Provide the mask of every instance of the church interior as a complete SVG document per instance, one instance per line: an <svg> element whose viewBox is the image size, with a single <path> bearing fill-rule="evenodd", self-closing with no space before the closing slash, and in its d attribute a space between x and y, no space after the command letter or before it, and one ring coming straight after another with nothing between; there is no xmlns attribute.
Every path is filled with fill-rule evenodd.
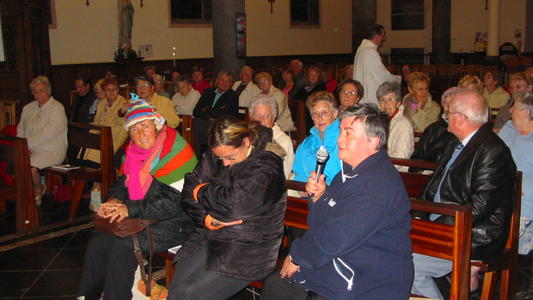
<svg viewBox="0 0 533 300"><path fill-rule="evenodd" d="M513 73L525 74L532 89L533 71L533 0L176 0L0 0L0 152L0 299L77 299L86 247L93 231L94 199L105 195L119 173L120 159L116 153L113 129L77 119L82 86L90 82L91 93L94 84L112 78L117 84L119 97L128 100L139 90L138 76L153 71L160 75L159 81L154 77L156 93L160 88L171 101L179 89L180 77L192 83L194 74L200 72L209 86L217 86L221 70L228 70L235 80L244 80L242 66L250 66L254 75L268 73L272 85L283 91L285 71L294 75L293 62L298 61L306 71L316 67L325 82L335 82L332 93L338 97L337 85L355 74L354 58L357 50L372 24L382 24L386 37L378 51L382 63L391 74L400 75L403 94L408 94L408 73L421 71L430 77L429 96L440 105L441 95L468 74L483 80L486 73L499 74L499 85L508 92ZM64 107L69 129L67 157L85 156L85 146L99 150L98 165L83 166L94 172L41 171L42 191L37 202L30 167L31 145L15 137L25 107L35 100L34 79L41 75L48 77L50 94ZM487 276L480 275L479 290L458 296L456 289L466 288L449 275L437 279L437 283L448 299L533 299L533 255L516 255L517 237L512 258L506 262L512 272L510 284L503 275L492 288L493 298L483 298ZM310 121L304 99L293 99L289 96L287 105L295 127L287 132L296 147L308 134L306 123ZM194 146L193 116L175 111L180 123L175 130ZM154 255L153 269L158 285L168 285L168 256ZM255 282L229 299L258 299L263 284ZM239 117L249 120L247 105L239 105ZM510 285L510 296L499 292ZM420 139L422 133L415 130L414 139ZM19 145L23 150L4 150ZM495 118L499 108L491 110Z"/></svg>

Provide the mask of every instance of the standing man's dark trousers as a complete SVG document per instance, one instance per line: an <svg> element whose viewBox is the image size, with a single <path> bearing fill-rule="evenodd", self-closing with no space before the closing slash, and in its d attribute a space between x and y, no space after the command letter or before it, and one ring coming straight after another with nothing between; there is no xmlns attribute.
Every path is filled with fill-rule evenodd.
<svg viewBox="0 0 533 300"><path fill-rule="evenodd" d="M85 300L98 300L104 291L104 300L128 299L132 298L132 288L134 281L134 277L138 264L132 248L130 248L123 242L111 234L95 231L88 245L84 259L84 268L79 290L79 296L85 296Z"/></svg>

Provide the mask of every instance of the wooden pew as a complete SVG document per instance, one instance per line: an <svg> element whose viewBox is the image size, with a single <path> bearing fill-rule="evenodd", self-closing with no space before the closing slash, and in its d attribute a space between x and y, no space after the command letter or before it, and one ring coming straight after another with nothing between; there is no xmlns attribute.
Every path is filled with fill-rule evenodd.
<svg viewBox="0 0 533 300"><path fill-rule="evenodd" d="M190 147L194 147L194 135L192 129L192 120L194 118L190 115L179 115L179 116L181 120L179 127L177 129L185 140L192 146Z"/></svg>
<svg viewBox="0 0 533 300"><path fill-rule="evenodd" d="M61 175L65 177L73 183L73 197L70 208L69 217L70 221L76 216L83 191L87 182L101 182L101 197L103 198L107 193L109 188L115 179L115 169L113 163L113 146L111 132L111 128L106 126L99 126L87 124L75 123L68 123L68 143L69 147L81 148L79 156L73 157L67 157L67 162L71 164L79 166L80 168L69 170L62 170L51 167L46 169L47 173L48 183L57 182ZM80 166L86 149L94 149L99 150L100 156L100 168L96 168Z"/></svg>
<svg viewBox="0 0 533 300"><path fill-rule="evenodd" d="M13 144L11 146L0 142L0 161L8 163L7 174L14 174L15 180L15 186L0 186L0 202L5 210L5 201L10 200L15 201L16 213L16 229L18 233L29 231L39 225L39 221L37 209L35 201L31 172L30 160L28 147L26 139L0 135L0 140L6 141Z"/></svg>

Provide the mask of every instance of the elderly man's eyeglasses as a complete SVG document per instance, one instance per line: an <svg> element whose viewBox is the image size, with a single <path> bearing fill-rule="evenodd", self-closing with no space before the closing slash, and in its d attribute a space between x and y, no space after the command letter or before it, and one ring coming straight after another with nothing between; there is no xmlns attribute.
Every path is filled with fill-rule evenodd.
<svg viewBox="0 0 533 300"><path fill-rule="evenodd" d="M347 96L354 96L358 95L357 91L355 90L349 91L351 90L343 90L342 89L341 94L343 94Z"/></svg>
<svg viewBox="0 0 533 300"><path fill-rule="evenodd" d="M329 116L332 112L333 111L323 111L319 112L313 112L311 113L312 117L313 118L317 119L321 119Z"/></svg>
<svg viewBox="0 0 533 300"><path fill-rule="evenodd" d="M449 121L449 115L458 114L460 114L465 115L459 112L453 112L447 111L442 114L442 118L447 122Z"/></svg>
<svg viewBox="0 0 533 300"><path fill-rule="evenodd" d="M31 92L34 94L45 93L48 91L45 89L33 89Z"/></svg>

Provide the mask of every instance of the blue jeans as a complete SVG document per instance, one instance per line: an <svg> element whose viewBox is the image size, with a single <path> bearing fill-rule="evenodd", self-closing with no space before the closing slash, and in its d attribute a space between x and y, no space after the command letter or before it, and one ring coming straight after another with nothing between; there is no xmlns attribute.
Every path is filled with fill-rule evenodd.
<svg viewBox="0 0 533 300"><path fill-rule="evenodd" d="M452 271L452 261L428 256L415 253L413 253L414 272L415 270L413 285L411 291L411 293L431 298L444 299L437 286L433 278L438 278L444 276Z"/></svg>

